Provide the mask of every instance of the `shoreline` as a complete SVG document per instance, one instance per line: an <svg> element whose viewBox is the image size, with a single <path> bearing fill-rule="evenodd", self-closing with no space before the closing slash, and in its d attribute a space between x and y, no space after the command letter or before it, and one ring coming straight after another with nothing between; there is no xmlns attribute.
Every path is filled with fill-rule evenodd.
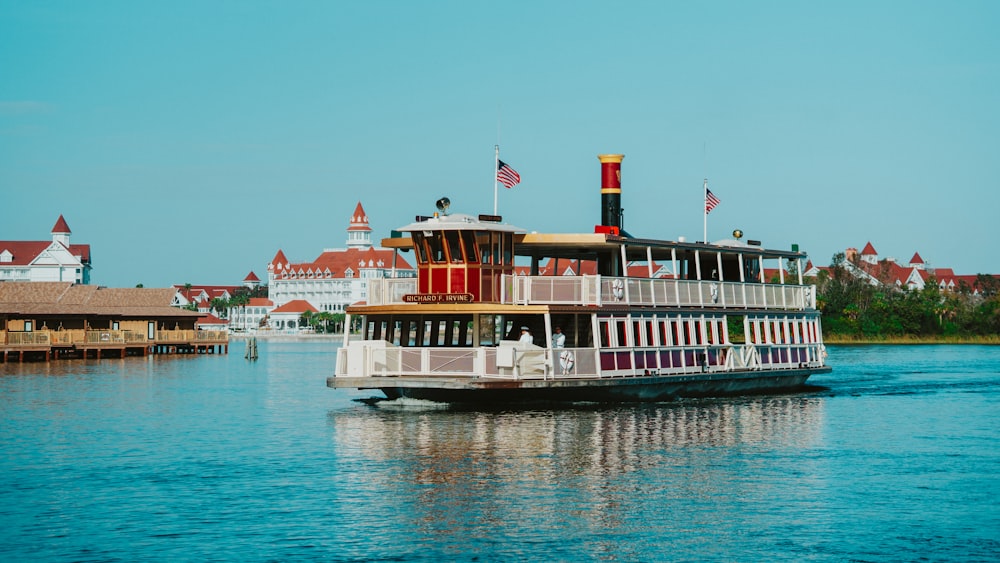
<svg viewBox="0 0 1000 563"><path fill-rule="evenodd" d="M236 340L247 340L250 338L255 338L259 340L304 340L334 340L339 341L343 340L343 336L339 334L293 334L271 333L230 333L229 337L231 341Z"/></svg>
<svg viewBox="0 0 1000 563"><path fill-rule="evenodd" d="M837 335L824 335L823 339L825 345L875 345L882 344L905 345L933 345L937 344L960 345L1000 345L1000 335L978 336L934 337L906 336L880 337L861 337Z"/></svg>

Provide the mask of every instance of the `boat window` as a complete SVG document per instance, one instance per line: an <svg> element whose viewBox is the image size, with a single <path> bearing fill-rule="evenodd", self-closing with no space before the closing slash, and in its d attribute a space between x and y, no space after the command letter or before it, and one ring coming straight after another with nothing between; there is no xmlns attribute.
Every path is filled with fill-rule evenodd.
<svg viewBox="0 0 1000 563"><path fill-rule="evenodd" d="M600 347L605 348L610 347L610 324L611 324L610 320L603 319L599 321L600 341Z"/></svg>
<svg viewBox="0 0 1000 563"><path fill-rule="evenodd" d="M626 320L622 319L615 320L615 325L617 340L616 346L623 347L629 345L628 340L628 333L626 324Z"/></svg>
<svg viewBox="0 0 1000 563"><path fill-rule="evenodd" d="M746 260L745 265L745 280L748 282L760 282L760 258L751 258Z"/></svg>
<svg viewBox="0 0 1000 563"><path fill-rule="evenodd" d="M444 234L447 245L450 263L459 263L463 262L463 257L461 248L460 235L458 231L445 231Z"/></svg>
<svg viewBox="0 0 1000 563"><path fill-rule="evenodd" d="M633 327L632 341L635 346L644 346L645 344L642 337L642 324L645 322L641 319L633 320Z"/></svg>
<svg viewBox="0 0 1000 563"><path fill-rule="evenodd" d="M445 263L445 255L443 237L442 233L439 231L433 231L435 232L425 233L425 237L428 249L429 257L430 261L437 263Z"/></svg>
<svg viewBox="0 0 1000 563"><path fill-rule="evenodd" d="M460 233L465 253L466 263L479 263L478 246L476 243L476 233L473 231L460 231Z"/></svg>
<svg viewBox="0 0 1000 563"><path fill-rule="evenodd" d="M414 232L412 235L413 244L416 254L418 263L425 264L428 262L428 254L425 239L422 233Z"/></svg>
<svg viewBox="0 0 1000 563"><path fill-rule="evenodd" d="M485 346L496 345L499 339L499 334L496 315L479 315L479 339L480 345Z"/></svg>
<svg viewBox="0 0 1000 563"><path fill-rule="evenodd" d="M513 265L513 235L510 233L502 233L502 249L503 259L502 263L505 265Z"/></svg>

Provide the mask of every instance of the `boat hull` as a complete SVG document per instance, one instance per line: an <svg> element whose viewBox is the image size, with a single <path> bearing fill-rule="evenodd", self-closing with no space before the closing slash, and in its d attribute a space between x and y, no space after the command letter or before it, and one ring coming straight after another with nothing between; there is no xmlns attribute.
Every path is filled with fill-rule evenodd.
<svg viewBox="0 0 1000 563"><path fill-rule="evenodd" d="M814 374L831 372L830 367L766 371L753 371L660 376L648 375L631 377L574 379L570 378L505 380L439 377L329 377L326 385L333 388L378 389L390 400L402 397L448 403L475 404L491 404L544 402L655 402L686 398L724 396L794 391L803 388L807 379Z"/></svg>

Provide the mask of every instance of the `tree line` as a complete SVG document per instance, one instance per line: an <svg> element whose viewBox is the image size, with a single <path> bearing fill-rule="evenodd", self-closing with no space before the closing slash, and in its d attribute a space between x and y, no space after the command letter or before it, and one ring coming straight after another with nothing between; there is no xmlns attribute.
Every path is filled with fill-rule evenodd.
<svg viewBox="0 0 1000 563"><path fill-rule="evenodd" d="M823 314L822 323L824 334L854 337L907 336L928 337L951 336L995 336L1000 334L1000 280L988 274L978 274L976 284L979 294L963 280L954 291L940 291L932 274L926 282L924 289L916 290L882 283L876 286L852 274L845 265L843 252L834 255L829 272L822 270L813 282L817 287L817 305Z"/></svg>

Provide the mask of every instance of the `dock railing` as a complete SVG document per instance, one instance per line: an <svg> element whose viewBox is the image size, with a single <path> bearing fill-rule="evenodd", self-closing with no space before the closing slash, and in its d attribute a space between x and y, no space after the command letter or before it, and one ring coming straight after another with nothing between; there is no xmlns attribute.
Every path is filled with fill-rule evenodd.
<svg viewBox="0 0 1000 563"><path fill-rule="evenodd" d="M30 332L8 331L0 331L0 344L11 346L49 346L58 347L80 345L143 345L154 342L169 343L204 342L228 342L228 331L178 330L157 330L153 340L148 339L146 333L126 330L98 329L85 329L49 330L45 329Z"/></svg>

